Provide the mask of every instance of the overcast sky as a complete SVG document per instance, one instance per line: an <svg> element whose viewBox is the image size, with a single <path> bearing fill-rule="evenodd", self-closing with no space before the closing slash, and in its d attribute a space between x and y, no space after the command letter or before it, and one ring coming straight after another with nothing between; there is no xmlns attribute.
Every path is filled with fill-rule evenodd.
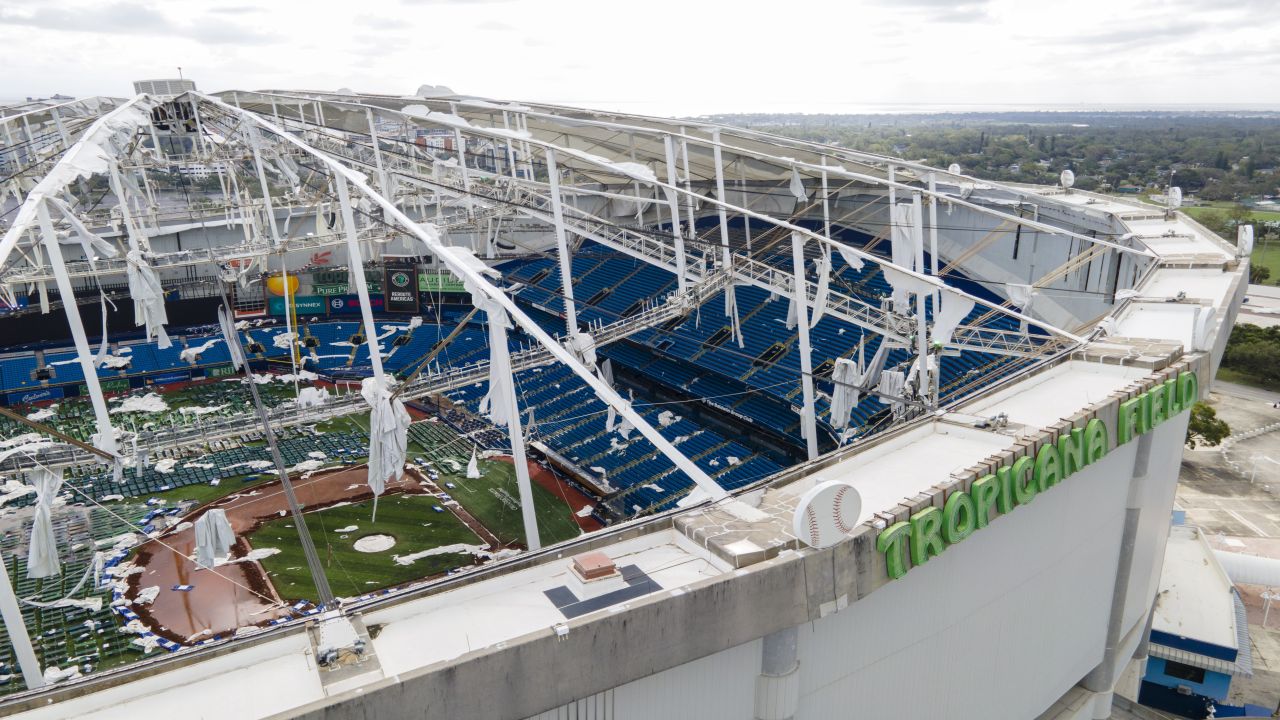
<svg viewBox="0 0 1280 720"><path fill-rule="evenodd" d="M332 0L204 3L140 0L3 0L0 4L0 99L59 93L74 95L130 95L132 79L176 76L178 66L204 90L277 88L338 89L410 95L421 83L446 85L463 94L564 103L658 114L764 111L849 112L903 106L1162 106L1187 104L1268 107L1280 106L1280 11L1275 0L841 0L825 3L755 0L512 1L492 0Z"/></svg>

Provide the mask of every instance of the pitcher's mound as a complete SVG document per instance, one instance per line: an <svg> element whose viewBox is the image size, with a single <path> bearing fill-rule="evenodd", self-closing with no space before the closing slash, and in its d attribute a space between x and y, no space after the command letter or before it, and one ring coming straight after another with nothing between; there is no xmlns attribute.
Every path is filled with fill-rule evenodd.
<svg viewBox="0 0 1280 720"><path fill-rule="evenodd" d="M382 552L390 549L394 546L396 541L394 537L386 534L375 534L364 536L356 540L353 546L356 551L366 553L373 553Z"/></svg>

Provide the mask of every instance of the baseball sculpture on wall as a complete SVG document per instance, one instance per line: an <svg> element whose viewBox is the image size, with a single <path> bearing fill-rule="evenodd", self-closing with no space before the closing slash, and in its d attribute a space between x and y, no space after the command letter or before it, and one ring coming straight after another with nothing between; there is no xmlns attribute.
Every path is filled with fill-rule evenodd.
<svg viewBox="0 0 1280 720"><path fill-rule="evenodd" d="M838 481L820 482L801 496L793 517L793 530L799 539L814 548L825 548L833 545L851 535L860 520L862 501L859 493L851 484Z"/></svg>

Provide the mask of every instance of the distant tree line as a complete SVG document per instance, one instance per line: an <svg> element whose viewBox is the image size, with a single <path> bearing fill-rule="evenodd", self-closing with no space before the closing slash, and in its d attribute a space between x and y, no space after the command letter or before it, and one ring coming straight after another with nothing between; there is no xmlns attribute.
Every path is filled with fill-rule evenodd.
<svg viewBox="0 0 1280 720"><path fill-rule="evenodd" d="M1237 323L1233 329L1228 341L1222 360L1222 367L1244 375L1260 384L1273 389L1280 389L1280 327L1261 327L1251 324Z"/></svg>
<svg viewBox="0 0 1280 720"><path fill-rule="evenodd" d="M1280 193L1280 113L1260 113L1249 116L1220 113L1177 115L1162 113L987 113L931 115L801 115L765 114L717 116L712 119L808 140L920 161L942 168L957 162L969 173L995 180L1055 184L1062 170L1071 169L1076 175L1076 186L1090 191L1159 187L1172 183L1206 201L1230 201Z"/></svg>

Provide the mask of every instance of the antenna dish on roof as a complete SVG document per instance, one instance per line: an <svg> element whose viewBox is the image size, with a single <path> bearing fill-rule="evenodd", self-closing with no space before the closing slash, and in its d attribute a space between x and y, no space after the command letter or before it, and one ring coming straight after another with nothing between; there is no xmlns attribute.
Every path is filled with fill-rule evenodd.
<svg viewBox="0 0 1280 720"><path fill-rule="evenodd" d="M1064 169L1060 175L1060 184L1065 189L1071 188L1074 184L1075 180L1075 176L1072 170L1068 169Z"/></svg>
<svg viewBox="0 0 1280 720"><path fill-rule="evenodd" d="M957 163L953 163L948 166L948 172L952 174L958 175L962 174L962 170L961 166Z"/></svg>

